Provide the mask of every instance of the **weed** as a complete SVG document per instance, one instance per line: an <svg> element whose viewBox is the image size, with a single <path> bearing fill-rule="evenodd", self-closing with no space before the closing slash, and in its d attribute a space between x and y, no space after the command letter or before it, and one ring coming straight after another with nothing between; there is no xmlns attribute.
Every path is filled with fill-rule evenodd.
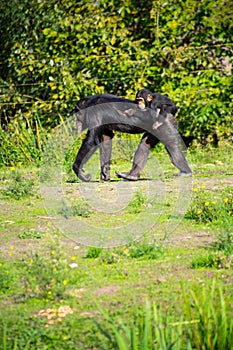
<svg viewBox="0 0 233 350"><path fill-rule="evenodd" d="M99 257L102 252L103 249L102 248L94 247L89 247L86 254L85 258L91 259L95 259Z"/></svg>
<svg viewBox="0 0 233 350"><path fill-rule="evenodd" d="M4 197L10 198L14 199L19 200L25 197L32 195L33 193L34 180L32 179L24 179L22 175L17 171L13 171L12 174L12 183L4 189L1 191Z"/></svg>
<svg viewBox="0 0 233 350"><path fill-rule="evenodd" d="M188 319L186 330L190 344L190 349L197 349L212 350L216 349L221 350L231 350L233 342L233 321L231 313L226 311L230 309L230 302L226 299L220 286L216 287L216 282L214 279L211 288L207 287L202 289L202 292L195 292L192 290L188 293L183 288L184 302L184 307L185 313ZM192 322L195 318L197 322L193 323ZM191 301L189 296L189 295L191 295Z"/></svg>
<svg viewBox="0 0 233 350"><path fill-rule="evenodd" d="M87 205L82 203L73 205L70 207L67 205L65 201L63 201L62 204L62 208L59 213L64 217L66 218L73 217L77 216L80 217L88 218L91 214L91 212Z"/></svg>
<svg viewBox="0 0 233 350"><path fill-rule="evenodd" d="M131 214L137 214L141 212L146 205L148 201L146 197L142 194L141 190L137 190L133 198L129 203L127 207L127 211Z"/></svg>
<svg viewBox="0 0 233 350"><path fill-rule="evenodd" d="M72 216L77 216L87 218L91 215L91 212L87 205L83 204L78 204L71 206L71 212Z"/></svg>
<svg viewBox="0 0 233 350"><path fill-rule="evenodd" d="M69 281L69 272L68 264L66 260L58 247L54 248L56 249L51 250L47 256L43 256L37 253L30 256L25 260L25 267L26 271L24 283L26 287L27 292L31 295L36 295L44 299L48 299L57 297L62 296L64 292Z"/></svg>
<svg viewBox="0 0 233 350"><path fill-rule="evenodd" d="M230 231L225 231L218 235L218 240L210 245L207 252L204 254L198 255L194 257L191 263L192 268L196 269L197 268L208 268L227 269L233 267L233 233Z"/></svg>
<svg viewBox="0 0 233 350"><path fill-rule="evenodd" d="M40 230L41 231L32 230L29 230L22 232L18 234L18 238L21 239L39 239L43 237L45 233L44 231Z"/></svg>
<svg viewBox="0 0 233 350"><path fill-rule="evenodd" d="M103 262L110 264L117 262L121 257L127 258L144 259L156 259L164 254L164 248L155 241L154 240L151 244L145 237L142 242L135 242L127 247L118 248L112 251L110 250L103 250L102 248L92 247L88 248L87 255L86 253L86 258L93 258L95 259L100 257Z"/></svg>
<svg viewBox="0 0 233 350"><path fill-rule="evenodd" d="M227 230L222 233L221 232L218 236L218 241L213 243L212 245L212 249L215 251L222 251L227 256L229 256L233 254L233 233L230 229L230 231Z"/></svg>
<svg viewBox="0 0 233 350"><path fill-rule="evenodd" d="M148 242L148 240L144 238L142 242L133 243L130 247L129 245L129 254L131 258L139 258L156 259L164 254L164 248L160 245L154 240L152 243Z"/></svg>
<svg viewBox="0 0 233 350"><path fill-rule="evenodd" d="M117 253L107 250L101 255L101 261L105 263L106 264L113 264L118 262L120 258L120 254L119 256Z"/></svg>
<svg viewBox="0 0 233 350"><path fill-rule="evenodd" d="M142 310L138 307L136 308L131 325L127 325L121 320L116 324L107 313L102 310L101 311L108 324L108 328L99 323L95 322L98 328L108 339L112 347L112 348L120 350L144 350L167 349L173 349L175 344L177 349L181 349L181 324L178 323L178 326L174 327L168 326L172 319L172 317L164 316L157 306L148 302L147 302Z"/></svg>
<svg viewBox="0 0 233 350"><path fill-rule="evenodd" d="M158 308L155 304L147 302L142 310L139 306L135 309L132 320L126 324L123 320L114 321L108 313L100 309L106 324L94 321L100 331L109 341L111 348L122 350L145 350L168 349L181 350L179 349L226 350L231 350L233 341L233 321L231 313L226 311L230 309L230 301L225 299L222 289L220 287L216 288L216 283L214 280L211 289L207 288L203 288L202 292L187 291L183 285L183 309L182 316L167 312L165 313Z"/></svg>
<svg viewBox="0 0 233 350"><path fill-rule="evenodd" d="M205 254L194 257L191 263L191 267L195 269L202 268L214 268L218 269L229 268L232 266L233 262L231 258L232 257L227 257L223 252L219 251L220 252L206 252Z"/></svg>
<svg viewBox="0 0 233 350"><path fill-rule="evenodd" d="M195 194L192 202L190 207L185 215L185 218L193 220L199 223L216 223L223 224L228 221L232 221L233 211L233 192L232 188L227 188L220 194L217 192L210 194L205 191L205 187L203 184L201 187L199 186L194 187L193 190Z"/></svg>
<svg viewBox="0 0 233 350"><path fill-rule="evenodd" d="M0 260L0 295L3 294L7 293L15 282L15 278L14 274L11 269L7 262L4 262Z"/></svg>

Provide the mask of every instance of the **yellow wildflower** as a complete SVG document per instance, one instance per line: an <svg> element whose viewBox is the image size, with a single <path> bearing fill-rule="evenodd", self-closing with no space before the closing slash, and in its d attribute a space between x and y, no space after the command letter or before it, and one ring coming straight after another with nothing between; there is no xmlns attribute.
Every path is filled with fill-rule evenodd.
<svg viewBox="0 0 233 350"><path fill-rule="evenodd" d="M205 201L205 206L209 206L210 203L207 201L206 203Z"/></svg>
<svg viewBox="0 0 233 350"><path fill-rule="evenodd" d="M63 280L63 285L66 286L68 282L67 280Z"/></svg>
<svg viewBox="0 0 233 350"><path fill-rule="evenodd" d="M71 259L73 261L77 260L76 259L76 256L72 256Z"/></svg>
<svg viewBox="0 0 233 350"><path fill-rule="evenodd" d="M224 198L224 200L222 200L226 203L230 200L228 198Z"/></svg>

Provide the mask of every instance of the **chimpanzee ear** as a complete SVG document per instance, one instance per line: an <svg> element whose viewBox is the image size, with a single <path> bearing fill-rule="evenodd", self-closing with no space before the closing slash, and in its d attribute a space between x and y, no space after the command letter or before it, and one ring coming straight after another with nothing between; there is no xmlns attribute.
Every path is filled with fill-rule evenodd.
<svg viewBox="0 0 233 350"><path fill-rule="evenodd" d="M151 102L153 100L153 96L150 94L147 95L147 100L146 98L147 102Z"/></svg>

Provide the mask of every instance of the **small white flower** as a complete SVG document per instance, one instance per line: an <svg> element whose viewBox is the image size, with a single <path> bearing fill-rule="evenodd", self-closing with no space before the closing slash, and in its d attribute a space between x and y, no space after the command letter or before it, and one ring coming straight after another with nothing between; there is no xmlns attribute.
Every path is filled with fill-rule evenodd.
<svg viewBox="0 0 233 350"><path fill-rule="evenodd" d="M78 266L78 264L76 263L71 263L69 266L72 268L77 268Z"/></svg>

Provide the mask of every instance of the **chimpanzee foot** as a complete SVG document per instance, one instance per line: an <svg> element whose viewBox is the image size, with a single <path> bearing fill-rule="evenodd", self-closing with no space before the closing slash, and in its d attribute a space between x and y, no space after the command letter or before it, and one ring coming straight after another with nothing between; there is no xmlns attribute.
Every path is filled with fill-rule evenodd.
<svg viewBox="0 0 233 350"><path fill-rule="evenodd" d="M84 168L83 170L78 164L77 166L74 162L73 166L73 170L78 178L83 181L85 182L89 182L91 179L91 174L86 174L85 176L84 172Z"/></svg>
<svg viewBox="0 0 233 350"><path fill-rule="evenodd" d="M101 170L100 181L110 181L110 167L108 166L101 166Z"/></svg>
<svg viewBox="0 0 233 350"><path fill-rule="evenodd" d="M84 174L84 173L81 169L78 173L78 178L84 182L90 182L91 178L91 174L87 173L89 174Z"/></svg>
<svg viewBox="0 0 233 350"><path fill-rule="evenodd" d="M175 177L188 177L192 176L192 172L184 173L186 172L182 172L172 175Z"/></svg>
<svg viewBox="0 0 233 350"><path fill-rule="evenodd" d="M118 178L122 178L130 181L135 181L139 180L140 176L141 175L131 175L130 173L124 172L119 172L117 171L115 172Z"/></svg>
<svg viewBox="0 0 233 350"><path fill-rule="evenodd" d="M105 174L101 173L100 180L101 181L105 181L106 182L110 181L110 174Z"/></svg>

